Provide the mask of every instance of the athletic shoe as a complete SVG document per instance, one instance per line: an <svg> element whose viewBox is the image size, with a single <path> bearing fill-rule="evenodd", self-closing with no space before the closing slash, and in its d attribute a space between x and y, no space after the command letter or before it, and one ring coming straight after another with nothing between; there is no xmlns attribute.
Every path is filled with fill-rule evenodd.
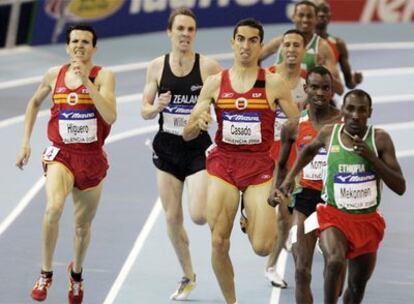
<svg viewBox="0 0 414 304"><path fill-rule="evenodd" d="M43 274L42 273L32 289L31 294L32 299L36 300L37 301L44 301L47 297L47 293L48 289L52 284L52 277L45 277L47 276Z"/></svg>
<svg viewBox="0 0 414 304"><path fill-rule="evenodd" d="M287 288L288 285L276 271L274 268L275 267L270 267L265 270L265 276L270 282L272 286L282 288L282 289Z"/></svg>
<svg viewBox="0 0 414 304"><path fill-rule="evenodd" d="M194 276L194 280L190 280L189 278L185 277L183 277L179 283L177 290L170 296L170 299L173 300L179 301L186 300L188 296L196 286L195 278L195 274Z"/></svg>
<svg viewBox="0 0 414 304"><path fill-rule="evenodd" d="M79 281L76 281L73 279L71 274L73 263L71 262L68 267L69 277L69 285L68 298L69 304L81 304L83 299L83 280Z"/></svg>

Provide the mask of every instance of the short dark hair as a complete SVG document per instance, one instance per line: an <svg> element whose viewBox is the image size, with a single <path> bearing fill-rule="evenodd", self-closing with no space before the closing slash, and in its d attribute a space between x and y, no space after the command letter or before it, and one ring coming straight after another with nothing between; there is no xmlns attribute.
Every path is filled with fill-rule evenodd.
<svg viewBox="0 0 414 304"><path fill-rule="evenodd" d="M305 5L310 6L314 8L315 14L316 15L318 11L318 8L316 4L308 0L303 0L301 1L296 3L294 7L294 14L296 13L297 7L301 5Z"/></svg>
<svg viewBox="0 0 414 304"><path fill-rule="evenodd" d="M263 42L264 36L264 31L263 26L260 22L253 18L247 18L239 21L236 25L233 32L233 39L234 39L237 33L238 28L242 26L246 26L258 29L259 30L260 42Z"/></svg>
<svg viewBox="0 0 414 304"><path fill-rule="evenodd" d="M343 98L343 106L344 106L347 100L348 96L353 95L357 96L358 97L362 97L360 98L366 97L366 98L368 101L369 108L372 108L372 99L370 95L365 91L360 89L353 89L355 90L351 90L346 93Z"/></svg>
<svg viewBox="0 0 414 304"><path fill-rule="evenodd" d="M296 29L290 29L286 31L283 35L283 37L290 34L296 34L301 36L303 40L304 48L305 46L305 37L302 31L300 31Z"/></svg>
<svg viewBox="0 0 414 304"><path fill-rule="evenodd" d="M309 70L309 71L306 78L306 82L308 85L309 78L311 74L318 74L322 76L327 75L330 77L331 81L332 84L333 82L333 77L331 73L328 69L323 66L316 66Z"/></svg>
<svg viewBox="0 0 414 304"><path fill-rule="evenodd" d="M73 30L87 31L91 33L92 33L93 38L92 43L93 47L95 47L97 43L97 35L94 29L91 25L87 24L77 24L72 26L71 26L67 29L66 34L66 44L69 44L70 42L70 35Z"/></svg>
<svg viewBox="0 0 414 304"><path fill-rule="evenodd" d="M168 20L167 30L172 30L172 27L176 16L180 15L184 15L193 18L197 27L197 22L196 17L192 10L188 8L184 7L180 7L180 8L175 9L171 12L169 17Z"/></svg>

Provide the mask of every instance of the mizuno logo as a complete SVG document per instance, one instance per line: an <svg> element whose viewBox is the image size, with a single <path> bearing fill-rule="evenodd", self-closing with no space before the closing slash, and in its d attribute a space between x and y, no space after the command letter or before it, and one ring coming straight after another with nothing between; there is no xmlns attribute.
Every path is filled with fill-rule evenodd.
<svg viewBox="0 0 414 304"><path fill-rule="evenodd" d="M192 85L190 88L191 91L193 92L201 89L202 87L202 85Z"/></svg>

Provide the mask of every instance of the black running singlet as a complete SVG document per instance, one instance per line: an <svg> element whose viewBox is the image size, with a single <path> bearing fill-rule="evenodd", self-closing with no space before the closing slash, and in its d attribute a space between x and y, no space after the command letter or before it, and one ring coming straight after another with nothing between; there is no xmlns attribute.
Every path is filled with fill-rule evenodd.
<svg viewBox="0 0 414 304"><path fill-rule="evenodd" d="M202 87L203 83L200 70L200 55L196 52L194 65L191 71L188 75L181 77L175 76L172 71L169 62L170 54L166 54L164 58L164 66L158 91L158 94L164 93L170 90L172 95L170 104L160 113L159 124L158 140L166 141L168 145L172 145L178 148L195 150L194 149L205 150L211 144L211 140L207 132L201 132L198 137L188 142L184 141L182 137L183 130L187 122L192 110L196 103Z"/></svg>

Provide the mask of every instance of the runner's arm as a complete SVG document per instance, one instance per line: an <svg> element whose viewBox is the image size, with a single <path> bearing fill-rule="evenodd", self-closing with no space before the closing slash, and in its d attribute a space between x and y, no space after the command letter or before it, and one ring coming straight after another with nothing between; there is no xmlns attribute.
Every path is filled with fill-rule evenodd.
<svg viewBox="0 0 414 304"><path fill-rule="evenodd" d="M331 73L333 77L333 91L339 95L342 95L344 91L344 88L340 78L338 69L336 63L334 53L325 39L321 39L320 41L319 50L320 61L319 63L325 66Z"/></svg>
<svg viewBox="0 0 414 304"><path fill-rule="evenodd" d="M27 106L25 114L24 129L21 146L16 158L16 166L21 169L27 164L30 157L31 149L30 144L30 140L35 122L41 105L44 101L52 89L52 85L56 77L59 69L55 67L50 69L44 76L41 82L33 96L30 99Z"/></svg>
<svg viewBox="0 0 414 304"><path fill-rule="evenodd" d="M183 132L183 140L189 141L195 138L199 135L202 130L207 132L208 124L212 121L211 116L209 112L211 102L214 100L217 94L220 81L221 73L208 77L205 82L198 98L197 102L192 111Z"/></svg>

